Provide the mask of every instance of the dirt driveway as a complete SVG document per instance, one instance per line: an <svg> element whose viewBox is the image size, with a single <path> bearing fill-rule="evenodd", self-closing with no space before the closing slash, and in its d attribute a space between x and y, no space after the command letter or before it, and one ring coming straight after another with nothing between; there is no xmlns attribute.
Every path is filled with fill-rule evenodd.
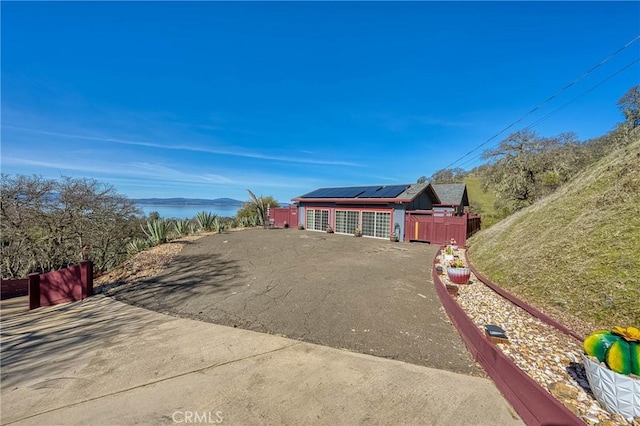
<svg viewBox="0 0 640 426"><path fill-rule="evenodd" d="M404 361L420 365L475 375L481 374L452 325L448 322L433 288L429 267L437 248L428 245L395 243L389 241L297 230L269 230L255 229L205 237L187 244L166 270L159 276L115 289L110 294L118 300L168 314L279 335L313 343Z"/></svg>

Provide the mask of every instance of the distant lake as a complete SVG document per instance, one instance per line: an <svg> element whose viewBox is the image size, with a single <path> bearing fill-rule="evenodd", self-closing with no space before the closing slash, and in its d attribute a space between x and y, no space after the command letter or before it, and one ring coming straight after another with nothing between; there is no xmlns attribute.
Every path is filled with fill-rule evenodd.
<svg viewBox="0 0 640 426"><path fill-rule="evenodd" d="M137 207L141 209L147 216L154 211L158 212L161 217L166 219L170 218L185 219L193 218L198 213L202 211L206 211L221 217L235 217L237 212L241 206L237 205L157 205L137 204Z"/></svg>

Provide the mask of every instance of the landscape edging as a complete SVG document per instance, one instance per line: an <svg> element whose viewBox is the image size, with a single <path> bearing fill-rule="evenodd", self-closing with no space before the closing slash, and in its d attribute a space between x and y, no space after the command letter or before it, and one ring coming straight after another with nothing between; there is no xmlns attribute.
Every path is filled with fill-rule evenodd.
<svg viewBox="0 0 640 426"><path fill-rule="evenodd" d="M499 390L513 407L524 422L529 425L548 425L552 424L575 425L585 425L582 421L523 371L507 357L484 335L452 297L448 293L436 270L436 257L433 258L432 273L436 292L444 308L475 360L482 366Z"/></svg>
<svg viewBox="0 0 640 426"><path fill-rule="evenodd" d="M482 282L494 291L511 302L547 324L552 326L562 332L576 339L577 341L582 342L583 338L575 332L566 327L544 313L503 289L497 285L480 273L477 270L469 261L466 250L465 253L465 259L470 268L475 276Z"/></svg>

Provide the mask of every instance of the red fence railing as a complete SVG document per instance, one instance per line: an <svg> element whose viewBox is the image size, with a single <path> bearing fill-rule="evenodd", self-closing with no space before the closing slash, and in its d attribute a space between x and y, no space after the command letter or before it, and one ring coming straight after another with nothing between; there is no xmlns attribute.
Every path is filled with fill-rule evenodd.
<svg viewBox="0 0 640 426"><path fill-rule="evenodd" d="M27 295L29 296L29 309L34 309L43 306L48 306L73 301L81 300L93 295L93 264L89 261L84 261L77 265L43 274L29 274L28 278L17 280L2 280L2 299Z"/></svg>
<svg viewBox="0 0 640 426"><path fill-rule="evenodd" d="M432 244L447 244L451 239L455 239L458 245L466 246L466 240L481 228L481 216L471 213L466 213L460 216L445 212L429 210L424 210L420 211L407 211L405 217L405 241L419 241L428 242Z"/></svg>
<svg viewBox="0 0 640 426"><path fill-rule="evenodd" d="M28 295L28 286L29 280L25 278L26 279L2 279L0 285L0 300L3 300Z"/></svg>

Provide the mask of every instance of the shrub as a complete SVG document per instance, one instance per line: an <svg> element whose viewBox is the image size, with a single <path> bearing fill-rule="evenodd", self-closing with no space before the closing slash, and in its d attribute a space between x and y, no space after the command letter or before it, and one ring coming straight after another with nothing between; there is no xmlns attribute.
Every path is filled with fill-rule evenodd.
<svg viewBox="0 0 640 426"><path fill-rule="evenodd" d="M1 236L0 253L0 276L5 277L23 277L32 272L43 273L73 265L82 259L82 247L91 246L90 257L94 264L94 271L100 273L127 259L127 244L133 237L142 237L137 216L140 212L133 201L118 193L112 186L92 179L64 177L57 180L47 179L36 175L32 176L0 174L0 232Z"/></svg>
<svg viewBox="0 0 640 426"><path fill-rule="evenodd" d="M200 230L209 231L213 229L214 220L218 216L209 212L203 211L198 213L195 217L196 221L198 224Z"/></svg>
<svg viewBox="0 0 640 426"><path fill-rule="evenodd" d="M135 238L131 241L130 241L127 247L127 250L130 255L132 255L142 251L150 247L149 241L139 238Z"/></svg>
<svg viewBox="0 0 640 426"><path fill-rule="evenodd" d="M215 217L213 221L212 228L216 233L221 233L227 228L227 224L222 220L218 217Z"/></svg>
<svg viewBox="0 0 640 426"><path fill-rule="evenodd" d="M184 236L188 235L192 232L193 228L191 224L190 220L186 219L180 220L180 219L175 221L174 225L176 233L180 236Z"/></svg>
<svg viewBox="0 0 640 426"><path fill-rule="evenodd" d="M161 244L166 243L168 239L169 229L169 222L164 219L158 219L154 220L151 220L146 223L147 226L142 228L147 238L151 245L157 245Z"/></svg>

